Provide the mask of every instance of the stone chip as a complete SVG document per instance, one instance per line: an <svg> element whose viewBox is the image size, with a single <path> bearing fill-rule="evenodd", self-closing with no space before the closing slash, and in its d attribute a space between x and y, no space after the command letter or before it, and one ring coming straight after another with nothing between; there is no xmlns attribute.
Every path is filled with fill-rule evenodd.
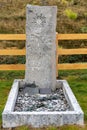
<svg viewBox="0 0 87 130"><path fill-rule="evenodd" d="M51 94L51 88L40 88L39 91L40 94Z"/></svg>

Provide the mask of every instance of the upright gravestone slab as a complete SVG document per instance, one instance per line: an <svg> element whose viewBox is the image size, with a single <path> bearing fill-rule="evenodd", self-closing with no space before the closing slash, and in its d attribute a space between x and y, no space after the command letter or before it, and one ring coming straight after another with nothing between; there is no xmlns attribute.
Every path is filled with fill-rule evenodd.
<svg viewBox="0 0 87 130"><path fill-rule="evenodd" d="M57 7L55 6L37 6L27 5L27 9L26 30L26 66L25 79L26 83L34 83L40 88L50 88L54 90L56 85L56 43L55 45L56 37L56 21Z"/></svg>

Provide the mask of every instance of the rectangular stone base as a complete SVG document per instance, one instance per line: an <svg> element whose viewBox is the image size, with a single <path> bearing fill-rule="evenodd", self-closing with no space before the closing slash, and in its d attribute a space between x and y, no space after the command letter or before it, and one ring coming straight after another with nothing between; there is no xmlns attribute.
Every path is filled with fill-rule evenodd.
<svg viewBox="0 0 87 130"><path fill-rule="evenodd" d="M19 81L24 81L22 80L15 80L12 86L12 88L9 95L5 108L2 114L3 127L5 128L9 128L14 127L25 125L30 125L30 126L38 128L38 127L49 126L61 126L67 124L73 124L84 125L84 114L79 105L68 84L66 80L58 80L57 79L56 84L57 82L56 87L60 87L61 84L64 92L64 94L68 102L71 107L71 111L66 111L56 112L58 111L50 112L22 112L24 111L20 112L14 112L14 108L16 101L18 93L19 87Z"/></svg>

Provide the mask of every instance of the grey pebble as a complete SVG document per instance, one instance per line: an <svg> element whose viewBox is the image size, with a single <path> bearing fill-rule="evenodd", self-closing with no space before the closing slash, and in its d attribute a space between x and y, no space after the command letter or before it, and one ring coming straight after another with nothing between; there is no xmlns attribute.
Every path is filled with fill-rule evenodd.
<svg viewBox="0 0 87 130"><path fill-rule="evenodd" d="M69 111L70 109L70 107L64 95L62 88L61 87L59 88L54 92L53 92L50 94L44 95L40 94L30 95L27 93L23 94L23 89L19 90L18 96L15 107L14 111L38 111L36 112L43 111Z"/></svg>

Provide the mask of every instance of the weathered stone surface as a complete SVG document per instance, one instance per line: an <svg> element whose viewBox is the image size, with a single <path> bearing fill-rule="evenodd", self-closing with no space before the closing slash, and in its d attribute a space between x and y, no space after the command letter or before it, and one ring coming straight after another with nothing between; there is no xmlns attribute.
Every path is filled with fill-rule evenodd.
<svg viewBox="0 0 87 130"><path fill-rule="evenodd" d="M37 86L36 88L32 87L25 87L23 91L24 96L26 93L29 95L39 94L39 88Z"/></svg>
<svg viewBox="0 0 87 130"><path fill-rule="evenodd" d="M40 88L39 91L40 94L51 94L51 88Z"/></svg>
<svg viewBox="0 0 87 130"><path fill-rule="evenodd" d="M55 59L56 46L55 42L56 38L56 21L57 7L55 6L35 6L27 5L27 10L26 31L26 65L25 80L27 83L31 83L35 82L36 86L37 85L41 88L47 87L48 89L49 87L52 88L54 91L56 84L56 57Z"/></svg>

